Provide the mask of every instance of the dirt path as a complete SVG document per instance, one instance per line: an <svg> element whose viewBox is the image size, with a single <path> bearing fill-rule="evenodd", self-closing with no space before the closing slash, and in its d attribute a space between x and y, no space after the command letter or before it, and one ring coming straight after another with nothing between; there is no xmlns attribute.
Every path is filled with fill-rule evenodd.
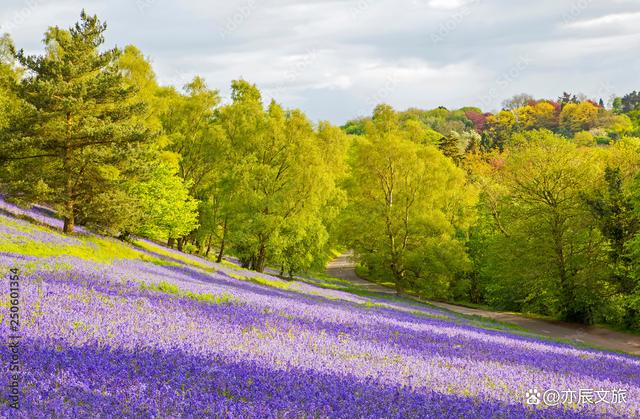
<svg viewBox="0 0 640 419"><path fill-rule="evenodd" d="M640 356L640 336L633 335L601 328L557 321L551 321L529 318L515 313L497 312L429 301L428 304L458 313L485 317L520 326L533 333L554 338L562 338L580 343L584 343L613 350L621 351ZM356 275L354 262L350 258L352 253L348 252L338 257L329 263L326 269L326 273L335 277L348 281L365 290L387 294L395 294L395 290L364 280Z"/></svg>
<svg viewBox="0 0 640 419"><path fill-rule="evenodd" d="M326 273L334 277L348 281L362 289L367 291L383 293L384 294L395 294L395 290L363 279L358 276L355 271L355 263L351 260L352 252L347 252L332 260L327 266Z"/></svg>

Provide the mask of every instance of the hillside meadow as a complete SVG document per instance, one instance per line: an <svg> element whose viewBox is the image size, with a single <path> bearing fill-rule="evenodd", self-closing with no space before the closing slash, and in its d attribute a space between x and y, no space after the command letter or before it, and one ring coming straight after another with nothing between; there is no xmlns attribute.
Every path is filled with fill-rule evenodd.
<svg viewBox="0 0 640 419"><path fill-rule="evenodd" d="M463 317L444 310L395 298L352 293L337 280L286 281L265 274L244 270L228 262L219 264L139 239L136 246L89 233L67 236L46 225L35 224L9 214L27 215L42 222L52 221L38 209L24 211L5 203L0 220L0 267L5 274L16 268L20 276L20 304L21 410L10 414L9 401L3 393L0 415L15 417L99 417L108 411L111 417L490 417L626 417L640 415L640 360L634 357L542 339L500 323ZM596 404L562 403L556 406L527 405L525 394L529 391L593 389L607 392L609 399ZM9 300L3 297L0 313L4 341L9 331ZM614 392L624 388L626 402L612 399ZM1 347L3 363L10 359L9 347ZM6 373L0 378L3 389L9 386Z"/></svg>

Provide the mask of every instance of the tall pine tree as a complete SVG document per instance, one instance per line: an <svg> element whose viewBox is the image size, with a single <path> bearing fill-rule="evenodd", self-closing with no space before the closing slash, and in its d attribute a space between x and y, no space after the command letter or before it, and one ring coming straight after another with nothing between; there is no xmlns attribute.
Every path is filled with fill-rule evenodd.
<svg viewBox="0 0 640 419"><path fill-rule="evenodd" d="M45 201L54 206L64 218L64 232L72 233L78 213L91 214L91 206L100 205L100 212L109 206L109 202L96 203L92 196L109 191L121 178L121 165L136 146L151 136L150 131L139 123L139 117L146 107L136 94L136 89L127 83L116 62L121 52L118 48L102 50L106 25L83 11L79 22L67 30L52 26L44 35L45 54L28 56L22 50L14 53L17 60L27 73L17 87L17 96L27 103L28 110L5 132L0 152L0 161L4 166L4 188L12 198L25 202Z"/></svg>

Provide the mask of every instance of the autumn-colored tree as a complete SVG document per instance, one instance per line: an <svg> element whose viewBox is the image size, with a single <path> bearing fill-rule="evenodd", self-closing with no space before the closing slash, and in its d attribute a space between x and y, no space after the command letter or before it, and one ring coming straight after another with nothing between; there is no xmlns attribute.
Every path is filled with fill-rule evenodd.
<svg viewBox="0 0 640 419"><path fill-rule="evenodd" d="M588 101L577 103L568 103L564 105L559 116L559 125L562 132L570 136L576 132L587 131L595 127L598 121L599 107Z"/></svg>

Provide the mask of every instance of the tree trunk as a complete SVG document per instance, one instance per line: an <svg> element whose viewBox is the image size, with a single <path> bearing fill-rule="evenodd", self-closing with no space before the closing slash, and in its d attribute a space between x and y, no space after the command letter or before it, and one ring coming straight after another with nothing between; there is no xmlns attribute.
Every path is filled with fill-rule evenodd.
<svg viewBox="0 0 640 419"><path fill-rule="evenodd" d="M398 266L396 262L392 262L390 268L392 272L393 278L394 276L395 287L397 295L402 295L404 289L403 286L404 278L404 274L400 269L399 271Z"/></svg>
<svg viewBox="0 0 640 419"><path fill-rule="evenodd" d="M258 272L263 272L266 264L266 247L264 243L263 242L260 246L258 254L256 256L254 265L253 270L254 270Z"/></svg>
<svg viewBox="0 0 640 419"><path fill-rule="evenodd" d="M225 218L223 225L223 231L220 248L219 251L216 261L217 263L221 263L222 259L224 255L226 238L227 228L227 219Z"/></svg>
<svg viewBox="0 0 640 419"><path fill-rule="evenodd" d="M72 150L71 137L71 113L67 112L66 116L67 132L63 168L66 177L65 192L66 197L65 208L65 212L63 230L64 234L70 234L74 232L75 224L74 186L71 167Z"/></svg>
<svg viewBox="0 0 640 419"><path fill-rule="evenodd" d="M225 249L225 239L223 238L216 260L217 263L221 263L224 255Z"/></svg>
<svg viewBox="0 0 640 419"><path fill-rule="evenodd" d="M66 234L70 234L74 232L75 224L75 205L73 195L73 181L68 174L68 178L65 190L67 196L65 206L65 211L63 231Z"/></svg>
<svg viewBox="0 0 640 419"><path fill-rule="evenodd" d="M208 257L211 249L212 240L212 236L211 233L208 237L207 242L207 248L206 246L205 256Z"/></svg>
<svg viewBox="0 0 640 419"><path fill-rule="evenodd" d="M76 216L73 215L69 216L65 216L64 218L63 233L68 234L70 234L74 232L75 224L75 217ZM69 205L67 205L67 210L69 210Z"/></svg>
<svg viewBox="0 0 640 419"><path fill-rule="evenodd" d="M167 246L170 248L173 248L175 242L175 238L171 237L169 237L167 242Z"/></svg>
<svg viewBox="0 0 640 419"><path fill-rule="evenodd" d="M554 242L554 246L556 255L556 264L558 271L560 290L562 301L563 320L572 322L576 322L588 324L591 322L589 310L576 305L575 291L573 281L567 266L567 257L564 251L564 244L565 240L564 233L562 229L563 221L556 214L552 228L552 234Z"/></svg>
<svg viewBox="0 0 640 419"><path fill-rule="evenodd" d="M177 249L182 252L185 239L182 237L181 237L177 239Z"/></svg>
<svg viewBox="0 0 640 419"><path fill-rule="evenodd" d="M400 281L396 278L395 281L395 290L397 295L400 296L402 295L403 291L403 287Z"/></svg>

